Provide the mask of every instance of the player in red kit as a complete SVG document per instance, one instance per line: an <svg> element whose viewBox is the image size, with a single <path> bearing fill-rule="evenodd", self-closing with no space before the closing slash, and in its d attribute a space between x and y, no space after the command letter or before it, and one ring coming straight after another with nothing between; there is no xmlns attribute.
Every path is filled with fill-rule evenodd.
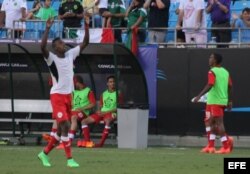
<svg viewBox="0 0 250 174"><path fill-rule="evenodd" d="M51 139L43 150L43 151L38 154L38 157L41 161L44 167L50 167L51 165L49 161L48 155L58 142L61 140L64 146L65 152L67 159L67 167L79 167L79 164L73 160L71 150L71 143L68 135L70 127L70 122L72 97L71 96L74 89L73 76L74 76L73 67L73 63L77 56L78 57L84 48L88 45L89 41L89 28L88 30L89 20L87 14L85 14L85 35L82 43L75 47L67 51L66 51L65 47L65 43L59 38L55 38L52 42L52 47L55 53L49 52L47 48L47 41L49 32L54 20L49 19L46 23L46 28L44 34L42 38L41 46L41 50L45 60L49 68L53 83L50 93L50 98L53 112L51 117L56 120L57 126L57 132Z"/></svg>
<svg viewBox="0 0 250 174"><path fill-rule="evenodd" d="M227 135L225 130L223 118L224 116L224 109L227 107L230 112L232 105L232 81L230 77L229 73L226 69L221 66L222 60L222 55L215 53L211 53L209 60L209 64L211 68L208 74L208 83L200 93L194 100L194 102L198 102L201 97L207 92L207 100L206 113L205 122L207 127L211 126L211 134L207 128L207 131L209 140L207 146L200 151L206 153L213 153L226 154L231 152L233 147L233 139ZM217 151L215 149L215 140L217 134L221 137L221 141L223 145L221 149Z"/></svg>

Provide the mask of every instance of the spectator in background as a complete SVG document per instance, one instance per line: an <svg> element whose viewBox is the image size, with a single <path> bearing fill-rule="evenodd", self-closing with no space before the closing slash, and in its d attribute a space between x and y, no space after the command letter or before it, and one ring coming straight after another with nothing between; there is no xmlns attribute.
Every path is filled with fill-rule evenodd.
<svg viewBox="0 0 250 174"><path fill-rule="evenodd" d="M82 4L84 11L87 11L92 17L90 23L90 27L93 26L96 28L100 28L102 27L102 23L100 15L97 13L99 13L99 9L98 8L95 4L95 0L83 0L82 3ZM94 26L93 24L94 22Z"/></svg>
<svg viewBox="0 0 250 174"><path fill-rule="evenodd" d="M142 28L138 30L138 34L137 32L139 42L145 42L146 37L146 33L145 29L147 26L147 13L146 9L143 8L144 0L133 0L126 12L126 15L128 19L128 26L127 26L129 30L128 32L132 32L130 31L136 28Z"/></svg>
<svg viewBox="0 0 250 174"><path fill-rule="evenodd" d="M45 20L47 21L49 19L53 19L57 16L57 12L51 7L51 0L45 0L44 5L44 6L40 8L38 12L34 17L35 17L40 20ZM44 23L38 23L39 25L39 38L43 37L42 36L42 33L44 33L44 27L45 29L44 25L43 27ZM55 36L55 32L54 34L53 30L50 30L49 34L49 38L54 38Z"/></svg>
<svg viewBox="0 0 250 174"><path fill-rule="evenodd" d="M111 14L108 10L108 0L96 0L96 5L98 5L99 11L99 13L102 17L102 25L104 28L109 27L111 26L108 26L108 18L111 17Z"/></svg>
<svg viewBox="0 0 250 174"><path fill-rule="evenodd" d="M30 9L29 11L26 18L28 20L29 19L33 19L36 14L37 14L39 10L42 6L42 5L40 1L41 0L35 0L33 4L31 11Z"/></svg>
<svg viewBox="0 0 250 174"><path fill-rule="evenodd" d="M220 28L224 28L226 27L230 28L230 6L231 0L209 0L207 4L206 11L206 12L211 14L212 27ZM214 30L212 30L212 37L216 37L216 42L230 42L231 40L231 30L220 29ZM218 47L228 47L228 45L218 45Z"/></svg>
<svg viewBox="0 0 250 174"><path fill-rule="evenodd" d="M120 29L116 29L114 28L118 28L122 27L122 22L124 18L126 13L125 4L123 0L108 0L108 9L111 14L111 18L109 20L110 24L114 30L114 37L117 42L122 42L122 38L121 36L122 30Z"/></svg>
<svg viewBox="0 0 250 174"><path fill-rule="evenodd" d="M57 12L51 7L51 0L45 0L44 7L41 7L38 12L35 16L37 18L38 18L42 20L48 20L49 18L53 18L53 19L57 16Z"/></svg>
<svg viewBox="0 0 250 174"><path fill-rule="evenodd" d="M242 29L241 32L241 42L246 42L244 43L248 42L249 44L250 40L250 27L248 26L250 18L250 8L244 8L242 11L242 13L240 17L238 15L234 14L231 16L233 17L232 28L237 29L239 28Z"/></svg>
<svg viewBox="0 0 250 174"><path fill-rule="evenodd" d="M63 37L65 38L66 36L70 38L76 38L77 36L77 29L66 29L69 28L77 28L81 27L81 21L83 17L83 8L80 2L76 0L68 0L64 2L63 1L59 9L59 19L63 20Z"/></svg>
<svg viewBox="0 0 250 174"><path fill-rule="evenodd" d="M186 43L193 43L198 44L197 47L206 47L207 39L207 33L206 29L201 29L206 27L205 16L204 8L205 8L204 0L181 0L180 2L179 11L180 9L177 25L177 29L180 30L181 28L181 24L183 21L183 30L185 33L185 37ZM203 45L198 45L201 44Z"/></svg>
<svg viewBox="0 0 250 174"><path fill-rule="evenodd" d="M4 0L2 4L1 11L2 11L4 12L3 16L5 20L5 27L9 29L8 32L8 36L10 36L12 32L10 32L14 29L15 29L14 34L15 35L11 37L18 38L22 38L24 29L25 29L25 23L23 22L15 22L15 26L13 26L13 22L16 20L25 21L26 15L27 4L26 0L16 0L14 1Z"/></svg>
<svg viewBox="0 0 250 174"><path fill-rule="evenodd" d="M167 30L161 29L149 29L152 28L163 28L168 27L169 14L170 0L146 0L144 7L145 9L149 9L148 21L149 33L149 42L156 42L160 43L165 41L166 35Z"/></svg>

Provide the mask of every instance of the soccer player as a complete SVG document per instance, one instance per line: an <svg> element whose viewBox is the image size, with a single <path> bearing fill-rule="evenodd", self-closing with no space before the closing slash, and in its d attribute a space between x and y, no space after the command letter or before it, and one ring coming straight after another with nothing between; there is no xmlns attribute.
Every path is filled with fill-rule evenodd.
<svg viewBox="0 0 250 174"><path fill-rule="evenodd" d="M73 96L73 105L71 113L71 127L69 133L69 137L72 143L77 129L77 125L78 121L82 122L81 121L89 116L91 109L93 109L95 106L96 102L94 92L88 87L85 84L82 77L78 75L74 76L75 89L72 94ZM88 146L92 147L94 142L90 141L89 137L84 137L86 142ZM64 149L63 143L59 143L61 144L58 147L57 145L57 149ZM78 146L82 146L83 142L79 140L78 145Z"/></svg>
<svg viewBox="0 0 250 174"><path fill-rule="evenodd" d="M47 48L47 44L48 34L53 23L53 19L48 19L46 23L46 28L44 34L42 38L41 46L41 50L45 60L49 68L53 82L53 85L50 92L50 98L52 106L53 111L52 118L56 120L57 124L57 132L51 139L46 146L43 151L38 154L38 157L41 161L44 167L50 167L51 165L49 161L48 155L55 146L60 140L63 142L66 156L67 158L67 167L79 167L79 164L73 160L71 150L71 143L69 139L68 134L70 126L71 106L72 99L71 96L73 89L74 91L73 76L73 63L76 58L89 43L89 28L88 30L89 19L87 14L84 15L85 21L85 35L82 43L79 45L67 51L65 44L60 38L55 38L52 42L52 47L55 53L49 52Z"/></svg>
<svg viewBox="0 0 250 174"><path fill-rule="evenodd" d="M232 81L230 77L229 73L226 69L221 66L222 60L223 59L221 55L216 53L211 53L209 60L209 65L211 68L208 74L208 83L200 93L193 101L197 103L201 96L208 92L207 98L206 115L205 121L207 121L206 126L211 126L211 133L209 136L209 142L207 146L200 151L206 153L213 153L226 154L231 152L233 147L233 139L227 135L225 129L223 119L224 113L224 109L227 107L230 112L232 105ZM216 151L214 143L215 143L216 133L221 137L221 141L223 145L220 150ZM209 120L209 125L208 123Z"/></svg>
<svg viewBox="0 0 250 174"><path fill-rule="evenodd" d="M94 123L98 123L103 120L105 124L105 125L100 142L97 144L95 144L95 147L103 147L105 141L108 136L110 128L110 124L116 120L117 113L117 92L115 88L115 78L114 76L110 76L108 77L107 78L107 85L108 89L102 93L101 97L100 98L100 105L98 111L94 114L91 115L87 118L82 120L82 131L84 135L84 137L89 137L89 129L88 125ZM119 95L119 99L121 102L121 95Z"/></svg>

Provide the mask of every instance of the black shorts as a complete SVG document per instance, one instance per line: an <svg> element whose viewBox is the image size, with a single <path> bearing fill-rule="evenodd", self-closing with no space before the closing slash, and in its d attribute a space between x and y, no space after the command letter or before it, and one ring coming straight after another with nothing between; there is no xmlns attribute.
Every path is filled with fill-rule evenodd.
<svg viewBox="0 0 250 174"><path fill-rule="evenodd" d="M102 17L103 15L103 13L109 10L106 8L99 8L99 13Z"/></svg>

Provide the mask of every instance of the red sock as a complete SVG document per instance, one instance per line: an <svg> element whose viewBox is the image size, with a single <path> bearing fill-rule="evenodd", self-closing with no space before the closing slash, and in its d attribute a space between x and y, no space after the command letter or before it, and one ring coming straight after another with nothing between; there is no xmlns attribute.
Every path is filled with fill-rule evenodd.
<svg viewBox="0 0 250 174"><path fill-rule="evenodd" d="M57 129L56 128L52 128L51 131L50 136L54 136L57 132Z"/></svg>
<svg viewBox="0 0 250 174"><path fill-rule="evenodd" d="M61 136L61 138L64 148L66 156L68 159L72 158L71 147L71 142L69 138L70 137L67 137Z"/></svg>
<svg viewBox="0 0 250 174"><path fill-rule="evenodd" d="M209 147L214 147L216 135L214 134L210 134L209 139L209 144L208 142Z"/></svg>
<svg viewBox="0 0 250 174"><path fill-rule="evenodd" d="M60 139L56 133L54 136L53 135L50 141L49 141L47 145L44 149L44 153L47 154L54 148L59 141Z"/></svg>
<svg viewBox="0 0 250 174"><path fill-rule="evenodd" d="M88 125L82 125L82 133L84 137L84 141L90 141L90 134Z"/></svg>
<svg viewBox="0 0 250 174"><path fill-rule="evenodd" d="M221 141L223 145L223 146L225 149L229 148L229 144L228 141L229 139L227 135L225 133L225 136L221 137Z"/></svg>
<svg viewBox="0 0 250 174"><path fill-rule="evenodd" d="M211 132L211 127L206 127L206 131L208 142L209 140L209 139Z"/></svg>
<svg viewBox="0 0 250 174"><path fill-rule="evenodd" d="M106 139L107 139L109 132L110 127L109 126L105 126L104 130L103 131L101 140L99 144L101 146L103 146Z"/></svg>
<svg viewBox="0 0 250 174"><path fill-rule="evenodd" d="M76 132L75 130L70 130L69 133L69 137L71 142L72 142L75 136Z"/></svg>

